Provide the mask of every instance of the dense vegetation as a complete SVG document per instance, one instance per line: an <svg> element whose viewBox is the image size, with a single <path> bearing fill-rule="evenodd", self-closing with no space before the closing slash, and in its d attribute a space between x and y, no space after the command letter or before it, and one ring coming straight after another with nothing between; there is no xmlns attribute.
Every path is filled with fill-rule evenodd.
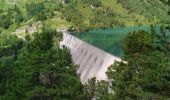
<svg viewBox="0 0 170 100"><path fill-rule="evenodd" d="M18 23L18 24L22 22L24 19L22 14L20 10L17 5L14 5L14 7L10 8L6 11L1 10L0 15L0 27L6 29L8 29L10 25L14 23Z"/></svg>
<svg viewBox="0 0 170 100"><path fill-rule="evenodd" d="M156 0L152 1L148 0L134 0L136 1L128 0L80 0L76 0L72 2L71 1L64 6L62 10L63 16L66 20L72 23L77 26L79 26L77 31L82 31L90 29L98 29L105 28L120 27L141 25L156 24L162 23L166 24L170 24L169 18L170 18L169 14L169 10L170 8L168 5L169 1L164 1ZM79 18L74 17L79 15ZM78 22L76 21L79 20Z"/></svg>
<svg viewBox="0 0 170 100"><path fill-rule="evenodd" d="M71 29L78 31L84 31L92 29L110 28L115 27L121 27L130 26L143 25L158 24L162 23L166 24L170 24L169 21L170 16L169 13L170 8L169 5L169 0L157 0L153 1L147 0L137 0L133 1L129 0L106 0L108 1L102 0L64 0L66 4L62 4L59 0L36 0L38 1L30 0L31 1L24 0L22 3L20 0L4 2L6 1L2 0L0 1L2 8L0 8L0 19L4 20L0 20L0 31L2 27L3 28L8 29L11 25L15 26L15 28L19 27L21 23L23 24L33 19L35 21L49 21L49 19L54 19L52 18L56 17L56 13L62 13L62 19L66 20L67 21L71 24ZM17 2L12 5L9 4L12 2ZM16 25L14 24L19 23ZM6 5L8 6L3 6Z"/></svg>
<svg viewBox="0 0 170 100"><path fill-rule="evenodd" d="M125 62L117 62L110 67L108 72L107 73L108 77L112 80L114 80L113 84L113 89L116 93L115 98L130 99L150 98L154 99L155 98L164 100L168 98L170 98L170 63L170 35L168 34L161 27L161 33L157 34L153 31L154 32L150 33L143 31L132 32L128 34L124 40L124 50L125 54L124 61L127 61Z"/></svg>
<svg viewBox="0 0 170 100"><path fill-rule="evenodd" d="M94 78L93 78L83 85L80 81L79 77L76 74L77 65L73 64L68 48L59 49L59 42L62 38L62 34L56 31L57 25L52 25L55 23L64 23L64 27L68 28L72 31L77 31L79 32L94 29L100 29L118 27L157 24L164 24L169 31L170 29L170 0L65 0L64 4L59 0L0 0L0 77L0 100L16 100L21 99L40 100L89 100L93 98L101 100L137 99L154 98L165 99L170 98L170 36L166 32L162 26L159 33L156 32L153 25L151 32L139 31L129 33L123 41L124 55L123 60L126 62L117 62L110 67L107 73L108 77L112 81L108 82L103 81L99 82ZM31 27L38 27L31 24L40 21L43 23L43 27L40 32L32 33L32 39L27 33L26 38L17 36L13 33L16 29L25 25Z"/></svg>
<svg viewBox="0 0 170 100"><path fill-rule="evenodd" d="M54 16L53 10L54 10L52 6L53 5L48 2L42 2L36 3L32 2L27 4L26 3L26 8L28 19L32 18L33 17L36 19L34 20L40 21L44 21L44 20L52 18L52 16Z"/></svg>
<svg viewBox="0 0 170 100"><path fill-rule="evenodd" d="M41 33L36 33L35 38L34 40L28 41L22 45L22 48L15 48L14 49L15 46L20 44L20 42L13 42L11 45L11 47L5 48L7 50L4 52L11 51L16 51L17 55L14 54L9 52L11 54L5 53L3 55L0 59L0 99L5 99L3 100L10 99L17 100L18 98L23 99L28 99L35 100L43 98L44 99L50 99L50 98L55 100L68 99L82 99L82 86L75 72L75 70L77 66L73 65L70 55L67 49L66 48L62 49L58 47L54 48L53 45L53 37L58 36L55 38L62 37L61 33L57 33L54 31L49 30L45 30ZM14 37L9 38L12 40ZM16 44L13 48L13 44Z"/></svg>
<svg viewBox="0 0 170 100"><path fill-rule="evenodd" d="M170 23L169 19L168 12L169 8L166 7L168 6L166 6L159 0L153 0L155 1L147 0L137 0L133 1L129 0L119 0L119 4L120 2L123 6L124 7L130 11L131 12L133 12L138 13L147 17L152 20L154 17L160 19L160 21L168 24ZM165 3L168 4L168 3L169 2Z"/></svg>
<svg viewBox="0 0 170 100"><path fill-rule="evenodd" d="M4 34L0 34L0 57L14 55L14 56L17 55L17 52L20 48L21 50L22 44L22 40L18 39L17 36L13 35L9 35L9 36Z"/></svg>
<svg viewBox="0 0 170 100"><path fill-rule="evenodd" d="M83 86L80 81L76 74L76 70L77 66L73 64L69 52L66 48L62 49L59 48L59 41L62 37L62 33L58 33L54 30L46 29L51 26L44 26L41 33L34 33L34 38L29 38L29 35L25 40L19 39L15 34L11 34L10 31L13 31L18 27L24 23L32 19L35 21L44 21L48 19L52 18L54 9L57 4L52 5L51 1L46 1L42 2L37 1L33 2L29 2L25 4L27 6L21 10L21 5L16 4L8 7L4 6L1 8L0 17L1 18L0 23L1 30L0 37L0 100L8 100L29 99L33 100L42 99L52 99L56 100L67 99L75 99L82 100L84 97ZM6 1L0 1L6 5L7 5ZM55 48L53 41L55 38ZM13 30L10 28L14 26Z"/></svg>

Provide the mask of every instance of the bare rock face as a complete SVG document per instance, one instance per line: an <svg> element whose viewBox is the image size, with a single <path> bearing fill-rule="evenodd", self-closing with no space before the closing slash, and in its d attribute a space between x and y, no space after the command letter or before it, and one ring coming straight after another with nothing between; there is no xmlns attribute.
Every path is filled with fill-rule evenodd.
<svg viewBox="0 0 170 100"><path fill-rule="evenodd" d="M80 75L81 81L83 83L87 82L90 79L94 77L96 77L97 80L108 80L107 77L107 75L105 74L107 71L109 66L111 65L116 61L121 61L121 59L116 57L97 48L75 37L69 34L65 31L63 35L63 40L60 45L63 45L70 49L70 52L72 56L73 62L78 65L79 65L79 68L77 70L77 74Z"/></svg>

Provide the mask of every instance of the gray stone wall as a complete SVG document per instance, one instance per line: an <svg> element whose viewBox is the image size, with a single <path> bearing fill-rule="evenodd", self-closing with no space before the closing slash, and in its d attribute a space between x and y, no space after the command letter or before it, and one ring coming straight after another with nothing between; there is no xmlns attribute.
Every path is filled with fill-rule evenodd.
<svg viewBox="0 0 170 100"><path fill-rule="evenodd" d="M105 73L110 65L114 63L116 61L120 61L121 59L114 56L108 53L104 52L104 51L93 46L71 35L66 31L64 31L63 38L63 42L62 40L61 45L64 45L70 49L70 52L72 56L73 62L78 65L79 65L79 68L77 70L77 74L80 74L80 76L82 83L84 83L88 81L88 79L93 78L91 77L96 77L97 80L108 80L106 75Z"/></svg>

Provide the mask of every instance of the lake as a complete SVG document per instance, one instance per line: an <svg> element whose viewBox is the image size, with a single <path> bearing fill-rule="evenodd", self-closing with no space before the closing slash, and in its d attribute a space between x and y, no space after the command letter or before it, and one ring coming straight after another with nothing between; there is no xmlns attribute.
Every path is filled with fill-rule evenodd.
<svg viewBox="0 0 170 100"><path fill-rule="evenodd" d="M117 28L110 29L94 30L80 33L76 33L72 34L74 35L80 39L103 50L113 55L118 57L122 57L123 55L122 41L123 39L127 34L128 33L134 31L140 30L144 30L148 32L151 30L150 27L151 26L136 26L134 27ZM156 31L159 31L159 27L158 28L157 26Z"/></svg>

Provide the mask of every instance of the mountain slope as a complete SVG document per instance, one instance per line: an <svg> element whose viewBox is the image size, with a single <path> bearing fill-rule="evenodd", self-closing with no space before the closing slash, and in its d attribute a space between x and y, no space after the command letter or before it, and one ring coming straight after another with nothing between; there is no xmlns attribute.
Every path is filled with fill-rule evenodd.
<svg viewBox="0 0 170 100"><path fill-rule="evenodd" d="M80 31L86 29L91 29L98 28L96 29L104 28L115 27L134 26L143 25L158 24L162 24L160 23L166 24L170 24L170 16L168 15L169 9L170 7L159 0L150 1L148 0L134 0L136 1L128 0L74 0L74 2L70 0L71 1L65 4L62 10L63 16L67 21L71 22L77 26L80 26L78 27ZM76 18L77 14L80 18ZM81 20L79 21L74 21L74 19L77 20ZM71 11L71 14L67 13Z"/></svg>
<svg viewBox="0 0 170 100"><path fill-rule="evenodd" d="M168 13L169 7L161 2L160 0L153 0L155 1L149 0L134 0L136 1L128 0L119 0L119 3L122 4L123 7L127 9L131 12L137 13L141 15L143 15L149 18L149 19L156 18L165 23L170 23L170 20L168 20L170 17L169 15L168 17Z"/></svg>

